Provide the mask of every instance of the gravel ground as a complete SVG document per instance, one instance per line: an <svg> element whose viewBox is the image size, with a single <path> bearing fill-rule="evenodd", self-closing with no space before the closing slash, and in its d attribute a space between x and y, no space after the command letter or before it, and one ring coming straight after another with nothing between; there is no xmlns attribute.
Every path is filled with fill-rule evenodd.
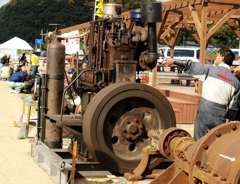
<svg viewBox="0 0 240 184"><path fill-rule="evenodd" d="M17 184L54 184L55 182L40 168L36 162L34 162L30 155L30 146L29 139L17 139L20 129L20 127L16 127L13 125L14 115L19 119L22 114L22 101L21 97L25 97L30 95L24 94L16 94L10 93L10 89L7 84L7 81L0 81L0 88L1 94L0 99L1 103L0 110L0 115L1 119L0 124L1 125L0 132L0 169L0 183ZM29 133L29 138L34 137L36 131L35 128ZM36 113L33 108L32 113Z"/></svg>

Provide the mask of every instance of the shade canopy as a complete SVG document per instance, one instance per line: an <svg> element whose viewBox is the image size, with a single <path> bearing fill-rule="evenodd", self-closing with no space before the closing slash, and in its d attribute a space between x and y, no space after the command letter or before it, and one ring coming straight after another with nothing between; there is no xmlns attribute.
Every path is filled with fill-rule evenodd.
<svg viewBox="0 0 240 184"><path fill-rule="evenodd" d="M32 50L33 48L25 41L24 40L17 37L15 37L5 42L0 45L0 49L12 49L27 50Z"/></svg>

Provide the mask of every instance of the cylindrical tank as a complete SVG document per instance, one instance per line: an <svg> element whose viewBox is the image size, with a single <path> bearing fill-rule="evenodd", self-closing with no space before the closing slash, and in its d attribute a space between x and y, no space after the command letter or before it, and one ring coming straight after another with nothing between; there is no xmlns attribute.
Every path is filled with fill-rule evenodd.
<svg viewBox="0 0 240 184"><path fill-rule="evenodd" d="M63 93L64 87L64 81L65 59L65 46L58 41L54 41L48 45L47 64L47 68L46 72L47 76L47 89L48 87L47 94L47 114L53 115L56 114L60 114L61 112L61 101ZM45 140L44 142L48 147L53 148L61 148L62 146L62 128L58 127L55 123L50 122L49 118L46 121L46 125Z"/></svg>

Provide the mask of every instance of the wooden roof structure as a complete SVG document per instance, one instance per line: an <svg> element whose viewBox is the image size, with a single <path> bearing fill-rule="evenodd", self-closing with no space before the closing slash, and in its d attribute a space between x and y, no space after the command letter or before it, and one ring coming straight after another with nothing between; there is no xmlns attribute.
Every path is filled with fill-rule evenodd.
<svg viewBox="0 0 240 184"><path fill-rule="evenodd" d="M226 22L236 35L240 39L240 1L236 0L170 0L167 2L162 2L162 22L157 23L157 38L164 41L171 49L171 53L173 56L173 50L176 44L177 39L182 28L185 28L192 35L195 40L200 46L200 55L201 61L203 64L207 60L214 60L216 56L214 55L206 55L206 49L212 35ZM90 24L89 22L81 24L63 29L61 29L61 33L69 32L73 30L79 30L80 33L84 32ZM130 12L125 12L121 15L123 15L128 25L130 24ZM197 33L196 35L192 30L192 26L196 27Z"/></svg>

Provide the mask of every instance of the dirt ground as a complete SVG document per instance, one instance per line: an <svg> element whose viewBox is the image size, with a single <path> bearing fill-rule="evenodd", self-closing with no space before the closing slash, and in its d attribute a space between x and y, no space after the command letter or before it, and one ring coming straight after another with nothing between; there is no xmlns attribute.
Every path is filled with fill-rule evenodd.
<svg viewBox="0 0 240 184"><path fill-rule="evenodd" d="M30 155L30 146L29 140L30 138L34 136L36 132L35 127L29 134L29 139L21 139L17 139L18 134L19 136L20 127L13 126L14 116L16 116L18 120L22 114L22 101L21 97L31 96L30 95L24 94L18 94L10 93L10 89L7 84L7 81L0 81L0 100L1 104L0 109L0 168L0 183L17 184L54 184L55 182L46 174L42 168L38 167L38 163L34 162ZM34 113L34 108L32 112Z"/></svg>
<svg viewBox="0 0 240 184"><path fill-rule="evenodd" d="M0 81L0 100L1 104L0 109L0 115L1 119L0 124L1 125L0 132L0 183L17 184L53 184L55 183L47 173L31 158L30 153L31 144L29 143L30 139L34 137L36 132L36 127L29 133L29 139L17 139L20 131L20 126L14 126L14 115L18 120L21 116L23 107L22 98L30 96L29 94L18 94L10 93L10 89L7 84L7 81ZM84 180L76 180L75 183L78 184L82 184L89 183L94 184L101 183L101 184L109 182L105 181L100 182L98 178L97 182L93 180L88 181ZM179 125L179 127L188 130L192 135L193 131L193 126L185 125ZM31 115L35 116L37 113L33 107L32 110ZM27 108L25 105L25 112L27 112ZM109 183L115 183L114 181Z"/></svg>

